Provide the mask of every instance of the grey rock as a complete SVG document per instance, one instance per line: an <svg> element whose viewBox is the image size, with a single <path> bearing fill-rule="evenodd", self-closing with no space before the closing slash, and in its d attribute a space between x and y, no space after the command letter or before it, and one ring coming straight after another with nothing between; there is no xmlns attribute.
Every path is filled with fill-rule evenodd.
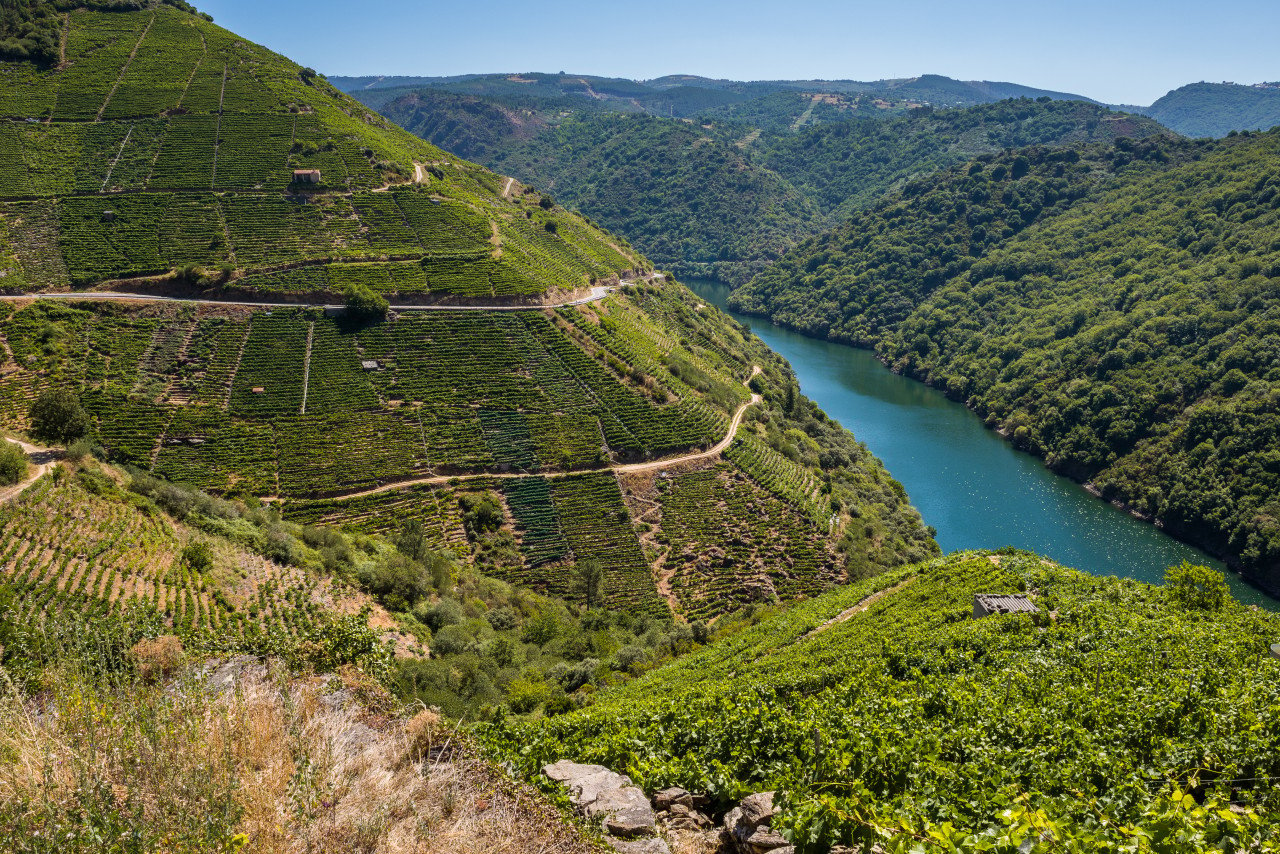
<svg viewBox="0 0 1280 854"><path fill-rule="evenodd" d="M652 838L633 840L610 839L605 840L612 849L620 854L671 854L670 849L662 839Z"/></svg>
<svg viewBox="0 0 1280 854"><path fill-rule="evenodd" d="M693 806L693 796L685 789L678 787L672 787L656 793L654 797L654 804L657 809L662 810L670 809L672 805L679 804L687 806Z"/></svg>
<svg viewBox="0 0 1280 854"><path fill-rule="evenodd" d="M656 830L656 817L643 791L633 785L602 792L596 800L585 808L589 818L601 818L605 832L611 835L622 837L652 836Z"/></svg>
<svg viewBox="0 0 1280 854"><path fill-rule="evenodd" d="M598 765L588 765L562 760L543 767L543 773L549 778L565 785L568 790L571 802L589 818L601 820L605 833L620 837L652 836L656 831L656 816L645 793L629 778Z"/></svg>
<svg viewBox="0 0 1280 854"><path fill-rule="evenodd" d="M743 849L751 854L767 854L781 849L790 847L788 841L768 827L760 827L746 840Z"/></svg>

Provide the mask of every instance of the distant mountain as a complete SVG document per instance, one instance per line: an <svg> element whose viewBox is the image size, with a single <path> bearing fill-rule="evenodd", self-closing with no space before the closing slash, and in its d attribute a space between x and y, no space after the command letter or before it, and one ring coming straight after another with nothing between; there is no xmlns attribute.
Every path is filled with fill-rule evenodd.
<svg viewBox="0 0 1280 854"><path fill-rule="evenodd" d="M1280 82L1247 85L1199 82L1173 90L1147 107L1134 107L1129 109L1151 117L1178 133L1191 137L1223 137L1232 131L1267 130L1280 124Z"/></svg>
<svg viewBox="0 0 1280 854"><path fill-rule="evenodd" d="M442 148L552 192L559 201L592 216L664 266L686 275L711 276L732 284L741 284L803 238L822 230L906 179L1011 147L1139 138L1167 132L1152 119L1113 112L1093 103L1022 98L958 109L921 107L882 118L859 117L857 95L777 91L760 98L715 106L714 96L740 97L734 92L686 84L688 79L665 78L662 85L677 83L648 98L664 97L690 111L695 99L709 105L693 119L649 116L641 101L554 95L581 86L549 74L527 83L473 79L448 84L455 88L509 92L512 85L523 87L518 95L462 94L430 88L357 89L356 95L397 123ZM592 91L626 89L621 83L605 81Z"/></svg>

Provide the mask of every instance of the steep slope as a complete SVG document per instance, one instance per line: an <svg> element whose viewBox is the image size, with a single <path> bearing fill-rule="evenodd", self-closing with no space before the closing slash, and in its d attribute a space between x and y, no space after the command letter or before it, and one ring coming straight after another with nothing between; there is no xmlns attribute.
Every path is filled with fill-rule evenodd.
<svg viewBox="0 0 1280 854"><path fill-rule="evenodd" d="M1176 89L1163 96L1148 107L1136 107L1131 110L1151 117L1177 132L1190 137L1222 137L1233 131L1267 130L1280 124L1280 83L1268 83L1249 86L1226 83L1199 82Z"/></svg>
<svg viewBox="0 0 1280 854"><path fill-rule="evenodd" d="M1174 533L1224 555L1266 590L1280 590L1280 473L1275 468L1277 355L1280 194L1273 168L1280 150L1280 131L1209 143L1155 139L1108 148L1016 151L951 171L940 181L915 183L829 234L808 242L734 296L736 305L808 332L875 348L889 365L945 389L1023 447Z"/></svg>
<svg viewBox="0 0 1280 854"><path fill-rule="evenodd" d="M286 294L335 295L357 282L400 299L516 297L577 290L643 264L628 248L533 194L505 195L502 179L400 131L306 69L173 6L160 5L140 11L72 10L61 15L64 61L49 67L15 61L0 65L0 148L5 166L0 176L0 249L8 284L31 289L82 287L106 280L135 279L133 287L220 291L271 290ZM256 273L281 273L268 280L245 281Z"/></svg>
<svg viewBox="0 0 1280 854"><path fill-rule="evenodd" d="M1139 139L1168 132L1149 119L1113 112L1101 106L1075 101L1051 101L1045 96L1036 102L1022 97L964 109L916 110L900 118L876 121L867 120L820 124L796 134L762 136L751 149L756 160L780 175L817 204L827 217L842 219L855 209L869 206L891 188L915 176L965 162L978 155L1031 145L1062 146L1093 142L1110 142L1122 137Z"/></svg>
<svg viewBox="0 0 1280 854"><path fill-rule="evenodd" d="M749 792L775 791L773 825L803 852L825 851L835 843L891 851L1204 851L1226 836L1261 851L1276 846L1277 790L1267 782L1280 772L1276 691L1280 662L1264 653L1280 626L1277 616L1228 602L1217 610L1188 607L1187 587L1158 587L1075 572L1030 554L961 553L830 594L772 615L620 688L601 692L589 708L554 719L500 720L483 731L494 751L530 775L556 759L601 763L632 776L650 792L674 786L709 796L708 814L720 815ZM1037 613L974 619L974 594L1025 592Z"/></svg>
<svg viewBox="0 0 1280 854"><path fill-rule="evenodd" d="M650 264L619 241L535 191L442 152L373 115L308 71L171 6L138 11L75 10L66 14L68 64L52 68L8 62L4 113L52 118L0 124L15 152L0 180L4 276L15 290L83 284L106 290L164 291L184 298L167 302L11 298L0 307L0 419L22 431L35 395L52 386L75 391L91 415L92 437L112 460L223 495L272 501L289 520L395 534L412 524L423 547L470 561L490 574L561 596L578 597L582 576L604 578L584 599L651 614L709 618L749 602L798 597L937 552L930 532L877 460L797 393L791 370L756 339L674 282L643 274ZM191 296L320 301L362 284L404 302L452 300L452 311L400 311L363 323L317 307L235 305ZM717 519L742 547L709 563L683 553L709 537L703 498L731 508ZM291 183L294 166L319 169L322 183ZM785 561L776 552L786 542L803 556ZM630 270L636 284L609 289ZM387 600L402 613L411 602Z"/></svg>

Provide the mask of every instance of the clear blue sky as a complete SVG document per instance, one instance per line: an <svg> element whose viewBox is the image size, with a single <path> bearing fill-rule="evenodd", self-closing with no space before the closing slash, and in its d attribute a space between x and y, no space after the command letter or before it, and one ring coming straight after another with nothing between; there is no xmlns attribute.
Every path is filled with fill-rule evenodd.
<svg viewBox="0 0 1280 854"><path fill-rule="evenodd" d="M1280 2L1276 0L1079 0L876 0L639 0L627 3L575 0L193 0L222 25L328 75L389 74L426 75L518 71L560 71L644 79L680 72L736 79L833 78L868 80L936 73L963 79L1001 80L1081 94L1106 102L1148 104L1171 88L1202 80L1247 83L1280 79Z"/></svg>

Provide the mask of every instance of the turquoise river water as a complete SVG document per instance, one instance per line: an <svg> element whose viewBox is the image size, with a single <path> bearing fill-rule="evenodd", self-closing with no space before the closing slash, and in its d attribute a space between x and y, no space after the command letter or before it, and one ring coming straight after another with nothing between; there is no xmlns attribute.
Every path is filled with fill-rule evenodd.
<svg viewBox="0 0 1280 854"><path fill-rule="evenodd" d="M729 312L790 362L798 376L802 391L861 440L903 485L927 524L934 526L943 552L1010 545L1034 551L1069 566L1100 575L1119 575L1159 584L1167 567L1185 559L1225 570L1221 562L1087 493L1080 485L1045 468L1039 459L1016 450L964 406L946 398L942 392L889 371L868 351L805 336L773 325L766 320ZM727 311L728 287L713 281L687 279L682 281L703 299ZM1227 572L1236 599L1275 609L1279 603Z"/></svg>

